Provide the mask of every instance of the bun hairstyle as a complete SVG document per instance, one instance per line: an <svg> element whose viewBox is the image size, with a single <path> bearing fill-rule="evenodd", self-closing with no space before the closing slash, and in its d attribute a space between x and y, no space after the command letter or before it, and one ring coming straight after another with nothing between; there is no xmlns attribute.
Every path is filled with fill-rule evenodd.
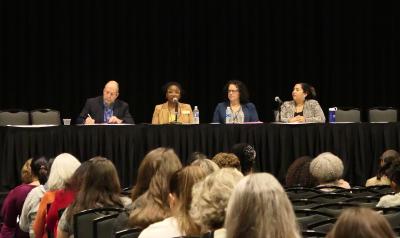
<svg viewBox="0 0 400 238"><path fill-rule="evenodd" d="M39 181L42 185L46 183L48 178L49 171L49 167L47 159L44 157L35 157L32 159L31 166L31 171L33 175L37 177Z"/></svg>
<svg viewBox="0 0 400 238"><path fill-rule="evenodd" d="M307 100L308 99L315 99L316 97L316 91L314 87L306 83L299 83L301 86L305 94L306 92L307 94L307 95L305 99Z"/></svg>

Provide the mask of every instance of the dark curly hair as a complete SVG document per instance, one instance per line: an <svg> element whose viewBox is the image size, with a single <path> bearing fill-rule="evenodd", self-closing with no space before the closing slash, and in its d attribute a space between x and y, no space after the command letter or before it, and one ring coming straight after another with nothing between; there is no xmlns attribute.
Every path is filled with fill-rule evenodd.
<svg viewBox="0 0 400 238"><path fill-rule="evenodd" d="M289 187L299 186L306 187L313 187L317 185L318 184L316 179L311 175L310 170L310 165L313 158L309 156L303 156L298 158L289 166L286 177L286 186Z"/></svg>
<svg viewBox="0 0 400 238"><path fill-rule="evenodd" d="M253 147L250 145L246 143L239 143L232 146L231 152L235 154L239 159L240 160L241 170L244 175L248 174L252 172L253 166L255 161L256 153Z"/></svg>
<svg viewBox="0 0 400 238"><path fill-rule="evenodd" d="M314 87L306 83L298 83L296 84L300 84L305 94L306 92L307 94L307 95L305 99L307 100L308 99L315 99L316 97L316 91Z"/></svg>
<svg viewBox="0 0 400 238"><path fill-rule="evenodd" d="M227 83L224 87L224 99L225 97L227 101L228 100L227 98L229 85L233 84L234 85L238 88L240 95L239 97L240 103L248 103L249 101L249 93L247 88L245 84L242 82L238 80L231 80L227 82Z"/></svg>

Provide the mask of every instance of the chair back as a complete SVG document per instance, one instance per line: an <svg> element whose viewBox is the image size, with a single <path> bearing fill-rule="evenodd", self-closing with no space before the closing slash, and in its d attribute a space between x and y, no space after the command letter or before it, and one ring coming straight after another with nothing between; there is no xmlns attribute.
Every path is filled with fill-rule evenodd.
<svg viewBox="0 0 400 238"><path fill-rule="evenodd" d="M113 237L113 230L114 224L116 219L119 214L117 213L109 215L107 215L102 217L96 218L93 221L93 231L94 237L99 238L108 238Z"/></svg>
<svg viewBox="0 0 400 238"><path fill-rule="evenodd" d="M143 229L137 228L129 228L131 229L120 230L122 231L117 231L115 234L115 238L138 238L142 230Z"/></svg>
<svg viewBox="0 0 400 238"><path fill-rule="evenodd" d="M336 119L334 120L337 122L361 122L361 113L359 109L355 108L347 110L342 108L340 110L339 107L335 114Z"/></svg>
<svg viewBox="0 0 400 238"><path fill-rule="evenodd" d="M398 113L397 109L393 108L372 108L368 110L368 114L369 122L397 122Z"/></svg>
<svg viewBox="0 0 400 238"><path fill-rule="evenodd" d="M9 110L5 111L0 111L0 126L13 125L29 125L29 113L25 111L19 110Z"/></svg>
<svg viewBox="0 0 400 238"><path fill-rule="evenodd" d="M36 109L38 110L33 110L30 112L32 124L34 125L47 124L56 125L60 125L61 123L60 112L56 110L48 109Z"/></svg>
<svg viewBox="0 0 400 238"><path fill-rule="evenodd" d="M93 209L90 209L82 211L74 215L73 217L74 235L75 238L91 238L95 237L93 233L93 223L96 218L102 217L107 215L119 213L123 211L123 209L119 208L97 208Z"/></svg>

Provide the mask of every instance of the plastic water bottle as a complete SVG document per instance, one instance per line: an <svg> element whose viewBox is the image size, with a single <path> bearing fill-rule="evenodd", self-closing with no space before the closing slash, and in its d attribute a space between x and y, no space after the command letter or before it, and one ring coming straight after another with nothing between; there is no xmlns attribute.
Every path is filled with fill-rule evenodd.
<svg viewBox="0 0 400 238"><path fill-rule="evenodd" d="M197 106L195 106L193 112L193 124L199 124L199 111Z"/></svg>
<svg viewBox="0 0 400 238"><path fill-rule="evenodd" d="M336 120L335 113L336 115L337 108L335 107L331 107L333 108L329 108L329 121L330 123L334 123Z"/></svg>
<svg viewBox="0 0 400 238"><path fill-rule="evenodd" d="M232 112L230 107L228 106L226 109L226 114L225 123L227 124L231 124L232 122Z"/></svg>

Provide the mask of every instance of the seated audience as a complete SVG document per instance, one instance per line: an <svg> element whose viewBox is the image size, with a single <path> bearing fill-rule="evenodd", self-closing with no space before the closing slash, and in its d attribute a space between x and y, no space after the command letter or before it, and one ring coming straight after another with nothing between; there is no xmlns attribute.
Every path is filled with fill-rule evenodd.
<svg viewBox="0 0 400 238"><path fill-rule="evenodd" d="M255 164L256 153L255 149L250 145L246 143L239 143L232 146L231 151L233 153L238 157L240 161L241 169L242 173L245 175L249 174L253 172L254 162Z"/></svg>
<svg viewBox="0 0 400 238"><path fill-rule="evenodd" d="M286 186L289 187L301 186L302 187L308 187L310 188L315 186L318 185L317 180L311 175L310 170L310 166L312 159L312 157L308 156L304 156L297 158L290 166L287 173L286 178Z"/></svg>
<svg viewBox="0 0 400 238"><path fill-rule="evenodd" d="M341 214L333 227L326 237L329 238L342 238L346 237L359 238L392 238L396 237L389 223L384 216L373 210L369 208L357 207L352 207L344 210Z"/></svg>
<svg viewBox="0 0 400 238"><path fill-rule="evenodd" d="M51 205L46 218L46 225L47 231L54 233L54 237L57 237L57 227L59 219L59 210L67 208L75 199L76 195L80 188L83 180L85 180L86 173L89 167L90 160L84 162L77 168L72 176L65 182L64 189L56 191L53 203Z"/></svg>
<svg viewBox="0 0 400 238"><path fill-rule="evenodd" d="M139 228L143 229L151 224L162 220L170 216L170 209L168 205L169 181L173 173L182 168L181 162L173 149L160 147L149 152L144 158L139 167L136 185L133 189L131 196L133 203L127 207L127 211L120 214L116 220L114 227L114 232L128 228Z"/></svg>
<svg viewBox="0 0 400 238"><path fill-rule="evenodd" d="M206 157L204 158L199 158L195 160L192 161L190 165L195 166L200 166L204 171L207 175L208 175L220 169L218 165L214 162Z"/></svg>
<svg viewBox="0 0 400 238"><path fill-rule="evenodd" d="M394 161L389 169L385 172L387 177L390 179L392 189L395 194L393 195L389 194L382 197L380 199L377 205L375 206L380 207L393 207L400 206L400 161Z"/></svg>
<svg viewBox="0 0 400 238"><path fill-rule="evenodd" d="M47 208L54 200L56 191L64 188L67 180L72 176L75 171L81 164L75 157L70 154L66 153L62 153L55 158L51 168L49 176L47 182L48 191L44 194L40 202L33 226L34 233L36 238L47 238L47 232L45 227L46 217L48 212Z"/></svg>
<svg viewBox="0 0 400 238"><path fill-rule="evenodd" d="M277 121L288 122L292 123L312 122L316 122L321 123L325 122L325 117L323 112L318 102L315 99L316 95L315 88L305 83L297 83L294 87L292 92L292 96L293 100L284 102L281 106L280 113L280 119L278 114Z"/></svg>
<svg viewBox="0 0 400 238"><path fill-rule="evenodd" d="M39 204L44 194L47 190L48 189L47 184L47 180L46 183L38 186L32 189L27 196L24 202L19 222L19 227L21 230L25 232L29 232L29 237L34 238L35 237L33 227L33 223L36 217L37 212L39 207ZM49 159L48 164L48 170L49 168L48 175L51 168L52 164L54 160L55 159Z"/></svg>
<svg viewBox="0 0 400 238"><path fill-rule="evenodd" d="M203 180L194 185L192 192L192 202L190 210L190 215L196 224L198 224L201 228L202 233L210 232L210 234L215 238L225 238L225 229L223 229L227 205L232 192L237 183L243 178L243 174L235 169L231 168L223 168L209 175Z"/></svg>
<svg viewBox="0 0 400 238"><path fill-rule="evenodd" d="M367 181L365 185L366 187L373 186L386 185L390 185L391 183L390 179L385 175L385 170L386 170L391 167L392 162L396 160L400 160L400 154L395 150L386 150L380 157L379 161L380 165L380 167L378 171L376 176L369 179Z"/></svg>
<svg viewBox="0 0 400 238"><path fill-rule="evenodd" d="M277 179L270 174L266 173L256 173L247 176L240 181L235 187L228 204L225 221L226 235L227 238L245 238L243 237L260 238L268 237L275 238L300 238L299 229L293 208L287 196L285 191Z"/></svg>
<svg viewBox="0 0 400 238"><path fill-rule="evenodd" d="M315 177L319 185L316 187L326 187L320 190L326 191L330 191L334 190L334 187L338 187L346 189L351 189L349 183L342 179L343 172L344 168L342 160L338 157L329 152L326 152L319 155L314 159L312 161L310 165L310 173ZM333 188L325 188L330 186Z"/></svg>
<svg viewBox="0 0 400 238"><path fill-rule="evenodd" d="M119 179L116 168L110 160L100 157L92 158L81 187L74 202L65 210L59 221L57 231L57 238L66 238L71 236L74 234L73 225L73 215L87 209L106 207L110 207L123 208L131 204L131 199L125 197L121 197L121 189Z"/></svg>
<svg viewBox="0 0 400 238"><path fill-rule="evenodd" d="M178 123L184 123L188 124L193 122L193 113L190 105L183 103L179 102L183 91L181 85L176 82L169 82L163 87L163 91L167 102L160 104L155 107L152 120L152 124L165 124L177 122Z"/></svg>
<svg viewBox="0 0 400 238"><path fill-rule="evenodd" d="M142 231L139 238L157 238L162 237L167 238L178 237L188 235L200 235L200 228L189 215L189 211L192 198L192 188L194 184L204 179L205 175L204 171L198 166L188 166L174 173L171 178L169 184L169 204L171 211L171 216L159 222L152 224Z"/></svg>
<svg viewBox="0 0 400 238"><path fill-rule="evenodd" d="M235 168L240 171L241 169L240 162L238 158L235 154L231 153L217 153L212 159L212 161L216 163L219 167L220 168Z"/></svg>
<svg viewBox="0 0 400 238"><path fill-rule="evenodd" d="M204 154L200 152L196 151L194 153L193 151L189 157L188 161L187 161L186 165L190 165L193 162L198 159L208 159L208 157Z"/></svg>
<svg viewBox="0 0 400 238"><path fill-rule="evenodd" d="M229 106L231 113L231 123L255 122L259 121L258 114L255 105L249 101L249 93L245 84L238 80L231 80L225 85L224 90L224 97L226 97L225 101L218 104L215 109L213 119L213 123L226 123L226 111Z"/></svg>
<svg viewBox="0 0 400 238"><path fill-rule="evenodd" d="M43 157L36 157L32 159L30 166L31 168L32 179L27 179L27 181L31 180L31 182L27 184L22 184L16 187L10 191L4 201L3 206L1 210L1 215L3 218L3 224L1 228L0 235L1 238L24 237L29 237L29 233L20 230L18 223L19 218L21 214L22 208L25 200L29 192L35 187L45 183L47 179L48 167L48 161Z"/></svg>

